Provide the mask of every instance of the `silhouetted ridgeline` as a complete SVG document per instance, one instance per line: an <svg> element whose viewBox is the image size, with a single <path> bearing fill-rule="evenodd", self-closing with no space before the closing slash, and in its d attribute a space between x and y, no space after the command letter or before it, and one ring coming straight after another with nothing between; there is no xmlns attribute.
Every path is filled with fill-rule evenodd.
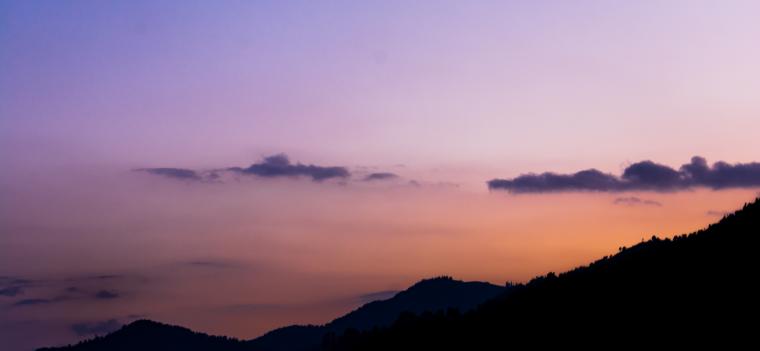
<svg viewBox="0 0 760 351"><path fill-rule="evenodd" d="M427 311L433 311L450 308L466 311L504 292L506 288L482 282L464 282L455 280L448 277L440 277L420 281L408 289L398 293L392 298L385 300L371 302L323 326L293 326L277 329L251 341L250 345L257 351L271 351L280 350L294 351L319 349L324 336L328 333L341 333L349 328L360 330L369 330L377 326L387 326L393 323L403 311L417 314Z"/></svg>
<svg viewBox="0 0 760 351"><path fill-rule="evenodd" d="M323 349L330 351L357 350L475 350L538 348L552 346L587 348L593 346L615 349L636 346L650 348L669 346L711 345L717 342L722 349L741 343L743 348L756 348L756 318L758 310L757 254L760 231L760 199L705 229L670 239L651 239L585 266L557 275L552 273L506 289L483 283L465 283L446 278L425 280L388 300L370 303L324 326L292 326L273 331L255 340L243 341L195 333L187 329L146 321L135 322L107 336L56 350L76 351L127 350L246 350L250 351ZM445 306L455 307L444 312Z"/></svg>
<svg viewBox="0 0 760 351"><path fill-rule="evenodd" d="M390 327L367 332L349 331L341 337L332 336L325 339L324 350L473 350L541 348L548 346L585 349L591 346L615 349L633 345L649 348L695 345L720 345L719 349L732 349L731 345L757 348L758 276L758 238L760 234L760 198L740 210L703 230L671 239L652 239L629 248L623 248L615 255L559 275L552 273L536 278L527 284L513 287L508 295L495 299L468 313L427 313L420 316L405 314Z"/></svg>
<svg viewBox="0 0 760 351"><path fill-rule="evenodd" d="M504 292L506 288L482 282L464 282L455 280L449 277L440 277L422 281L386 300L371 302L323 326L290 326L274 330L258 338L248 341L241 341L209 336L181 328L143 320L135 322L107 336L80 343L74 346L47 350L65 350L69 351L100 350L226 350L270 351L279 350L297 351L316 350L320 349L324 336L329 333L341 334L345 329L368 330L377 326L387 326L394 322L402 312L421 313L425 311L451 308L466 311Z"/></svg>
<svg viewBox="0 0 760 351"><path fill-rule="evenodd" d="M231 338L218 336L211 336L201 333L194 332L186 328L164 324L147 320L138 320L104 337L99 337L70 346L59 348L43 348L38 351L66 350L87 351L127 351L150 350L181 350L190 351L213 350L238 351L249 350L243 341Z"/></svg>

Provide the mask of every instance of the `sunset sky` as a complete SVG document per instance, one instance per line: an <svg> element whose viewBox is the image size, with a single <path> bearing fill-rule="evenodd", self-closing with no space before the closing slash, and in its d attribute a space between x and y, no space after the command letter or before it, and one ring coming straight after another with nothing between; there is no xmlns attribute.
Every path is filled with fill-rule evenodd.
<svg viewBox="0 0 760 351"><path fill-rule="evenodd" d="M324 323L378 297L386 297L423 278L444 274L467 280L523 282L538 274L569 269L653 236L671 236L699 229L756 197L760 188L760 44L760 3L753 1L126 1L0 1L0 226L0 340L13 351L74 342L143 317L211 333L251 339L273 328L296 323Z"/></svg>

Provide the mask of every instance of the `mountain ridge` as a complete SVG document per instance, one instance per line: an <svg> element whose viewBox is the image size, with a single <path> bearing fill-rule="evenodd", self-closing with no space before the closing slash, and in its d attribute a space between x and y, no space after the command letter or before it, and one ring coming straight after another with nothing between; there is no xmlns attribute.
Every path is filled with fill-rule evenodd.
<svg viewBox="0 0 760 351"><path fill-rule="evenodd" d="M363 330L388 325L402 312L420 313L424 311L451 308L467 310L503 292L506 288L483 282L467 282L456 280L446 275L422 280L388 299L369 302L323 325L292 325L274 329L259 337L249 340L242 340L196 332L186 328L143 319L125 325L115 332L67 346L41 348L37 351L59 351L132 350L136 348L142 350L167 350L168 345L181 345L181 350L214 350L218 346L207 346L208 342L219 341L219 346L227 350L268 351L287 350L291 351L319 349L325 335L329 333L341 334L345 329ZM146 342L157 340L162 345L138 345L137 338ZM129 347L106 345L109 341L118 344L129 345ZM129 341L127 335L133 335L133 340Z"/></svg>
<svg viewBox="0 0 760 351"><path fill-rule="evenodd" d="M473 308L478 304L503 292L506 288L483 282L467 282L459 281L447 276L443 276L422 280L388 299L369 302L350 312L323 325L289 326L276 329L248 342L256 351L303 350L309 350L317 348L321 343L324 336L329 333L341 333L347 329L366 330L391 324L403 312L419 313L429 310L436 310L450 308L454 308L465 311Z"/></svg>
<svg viewBox="0 0 760 351"><path fill-rule="evenodd" d="M596 348L672 346L693 346L718 345L722 347L754 344L756 332L750 322L759 310L757 299L760 294L756 282L758 263L756 258L760 235L760 197L705 228L688 234L662 239L655 236L629 248L621 247L617 253L560 274L550 273L513 287L509 293L488 301L468 313L425 313L419 316L404 314L391 326L370 331L350 331L341 336L333 335L325 339L323 350L336 351L353 350L428 349L446 350L485 349L505 343L516 348Z"/></svg>

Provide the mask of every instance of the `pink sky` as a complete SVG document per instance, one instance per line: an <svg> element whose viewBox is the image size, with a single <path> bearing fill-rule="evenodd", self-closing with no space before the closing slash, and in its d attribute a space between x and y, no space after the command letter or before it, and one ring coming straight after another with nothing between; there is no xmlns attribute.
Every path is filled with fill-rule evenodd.
<svg viewBox="0 0 760 351"><path fill-rule="evenodd" d="M0 297L0 335L15 351L78 340L69 327L72 323L148 317L209 332L249 338L284 324L325 322L360 305L364 294L401 289L420 279L445 273L464 280L524 281L537 274L574 267L656 234L670 236L698 229L757 196L757 188L709 189L698 187L669 192L519 194L488 190L486 180L550 171L564 174L591 168L618 175L632 163L648 159L676 169L696 155L733 164L758 162L760 119L760 45L760 5L752 1L524 2L395 1L174 3L170 1L109 3L85 1L39 3L9 0L0 4L0 156L5 166L0 174L0 279L25 279L23 294ZM344 167L355 176L343 181L226 175L217 183L190 182L133 171L139 168L172 167L201 170L248 166L280 152L303 164ZM361 175L388 171L400 176L390 181L361 182ZM118 291L118 299L96 302L86 296L103 289ZM659 204L615 205L620 197L634 197ZM26 306L12 306L21 299L51 299L55 302ZM41 330L46 334L32 344L25 335Z"/></svg>

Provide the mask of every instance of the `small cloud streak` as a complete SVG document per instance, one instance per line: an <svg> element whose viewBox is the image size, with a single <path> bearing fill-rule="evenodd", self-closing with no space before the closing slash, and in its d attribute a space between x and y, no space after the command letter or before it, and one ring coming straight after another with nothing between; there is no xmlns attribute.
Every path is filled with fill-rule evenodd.
<svg viewBox="0 0 760 351"><path fill-rule="evenodd" d="M105 300L115 299L121 296L117 293L112 291L106 290L101 290L94 294L94 299Z"/></svg>
<svg viewBox="0 0 760 351"><path fill-rule="evenodd" d="M375 173L372 173L363 178L364 181L376 181L391 180L399 178L400 177L396 174L388 172L379 172Z"/></svg>
<svg viewBox="0 0 760 351"><path fill-rule="evenodd" d="M162 176L170 178L179 180L192 181L199 181L203 179L198 172L189 169L175 168L141 168L134 171L143 172L155 175Z"/></svg>
<svg viewBox="0 0 760 351"><path fill-rule="evenodd" d="M223 260L217 260L212 259L208 260L196 260L184 262L181 262L181 264L193 267L205 268L220 269L238 268L242 266L242 264L238 262Z"/></svg>
<svg viewBox="0 0 760 351"><path fill-rule="evenodd" d="M120 328L123 325L115 319L109 319L104 321L92 322L76 323L71 325L71 330L78 336L83 337L87 336L104 335L114 331Z"/></svg>
<svg viewBox="0 0 760 351"><path fill-rule="evenodd" d="M653 206L660 207L663 205L657 201L639 198L639 197L632 196L630 197L624 197L616 198L612 203L616 205L637 206Z"/></svg>
<svg viewBox="0 0 760 351"><path fill-rule="evenodd" d="M696 187L706 187L716 190L732 188L760 187L760 162L730 164L722 161L709 166L704 158L695 155L690 163L682 165L679 170L647 160L635 163L626 168L621 176L617 176L594 169L590 169L570 174L559 174L548 172L537 174L524 174L512 179L494 179L487 182L489 190L503 190L512 193L538 193L576 191L599 192L649 191L660 192L669 192L685 190Z"/></svg>
<svg viewBox="0 0 760 351"><path fill-rule="evenodd" d="M722 217L727 215L731 212L724 211L710 210L706 212L707 217L708 216L715 217Z"/></svg>
<svg viewBox="0 0 760 351"><path fill-rule="evenodd" d="M32 298L30 299L24 299L17 302L12 305L17 306L25 306L40 305L52 303L56 301L57 300L52 299Z"/></svg>
<svg viewBox="0 0 760 351"><path fill-rule="evenodd" d="M0 288L0 296L13 297L19 295L23 293L23 288L18 286L12 286L10 287Z"/></svg>

